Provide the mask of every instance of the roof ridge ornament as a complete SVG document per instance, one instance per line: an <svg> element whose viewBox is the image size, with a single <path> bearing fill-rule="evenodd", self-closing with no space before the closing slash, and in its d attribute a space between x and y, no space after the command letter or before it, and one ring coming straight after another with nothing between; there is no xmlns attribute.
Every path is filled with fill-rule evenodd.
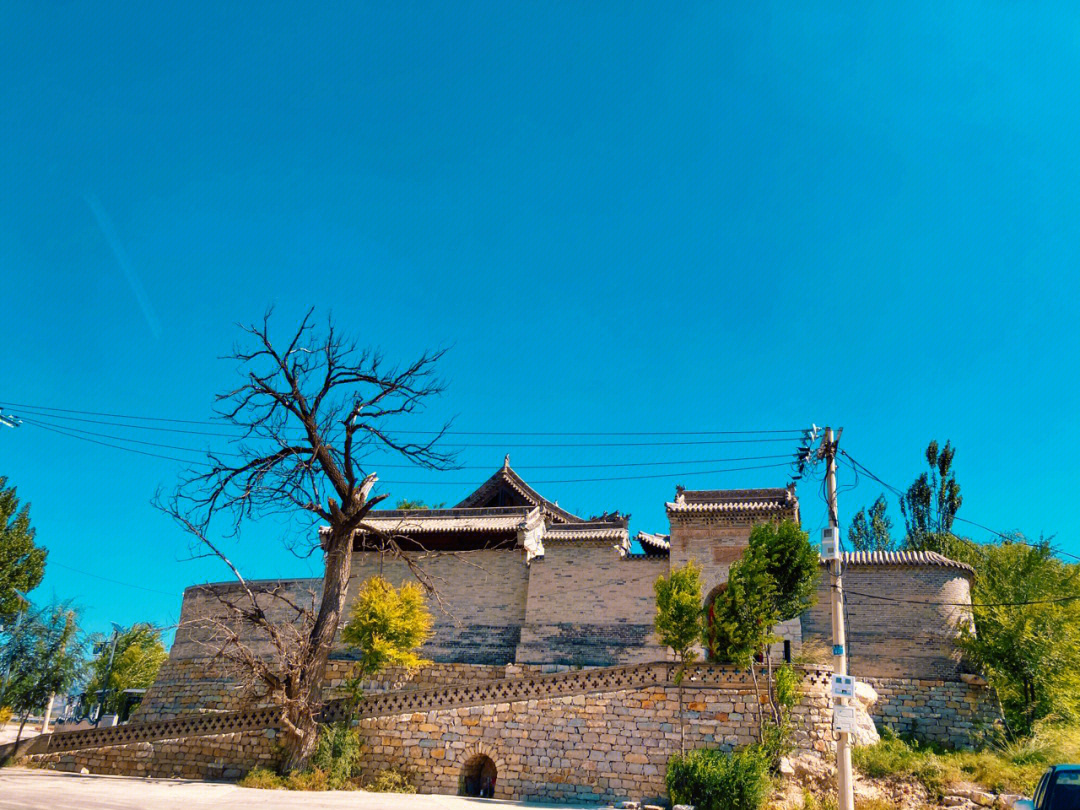
<svg viewBox="0 0 1080 810"><path fill-rule="evenodd" d="M510 456L508 452L504 458L503 470L510 469Z"/></svg>

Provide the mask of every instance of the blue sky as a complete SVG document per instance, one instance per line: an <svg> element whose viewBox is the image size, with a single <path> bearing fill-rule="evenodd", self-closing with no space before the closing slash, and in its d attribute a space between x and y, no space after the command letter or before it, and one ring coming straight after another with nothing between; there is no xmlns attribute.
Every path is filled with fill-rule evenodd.
<svg viewBox="0 0 1080 810"><path fill-rule="evenodd" d="M1077 492L1080 157L1080 14L1074 4L982 2L844 3L181 4L55 2L5 4L0 12L0 262L4 367L0 402L202 420L235 372L218 358L232 347L236 321L257 319L273 303L283 331L310 305L333 313L342 328L402 361L429 347L451 346L442 368L451 389L415 427L455 415L461 431L661 431L783 429L826 423L845 426L842 446L884 479L904 487L919 471L926 441L952 439L965 500L961 515L1004 530L1054 533L1063 547L1080 552L1073 493ZM183 586L226 576L209 562L186 562L187 541L148 505L156 488L175 484L179 464L91 444L28 425L0 432L0 472L20 487L51 561L37 598L76 598L92 630L117 622L176 620ZM632 529L666 530L663 506L677 483L702 488L785 484L783 468L739 473L536 486L571 510L632 512ZM504 446L465 449L460 462L497 469L505 452L529 480L587 478L581 469L532 470L529 466L715 459L754 454L770 445L539 448ZM313 568L282 549L277 528L253 525L230 549L249 576L308 575ZM395 470L392 494L455 503L488 473L464 469L439 476ZM866 478L840 499L842 521L882 490ZM823 504L812 486L801 492L807 528L819 525ZM204 437L159 433L139 438L200 448ZM687 463L677 473L739 465Z"/></svg>

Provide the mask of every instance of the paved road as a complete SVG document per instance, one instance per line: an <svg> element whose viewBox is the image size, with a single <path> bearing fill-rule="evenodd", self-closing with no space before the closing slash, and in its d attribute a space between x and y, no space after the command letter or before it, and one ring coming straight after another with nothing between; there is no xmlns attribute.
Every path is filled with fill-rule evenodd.
<svg viewBox="0 0 1080 810"><path fill-rule="evenodd" d="M449 796L379 794L363 792L297 792L244 789L234 785L174 779L148 779L113 776L85 775L17 768L0 769L0 807L4 810L176 810L211 810L252 807L261 810L422 810L492 810L551 807L547 805L488 800ZM568 805L559 805L560 810L596 810L594 805L575 808Z"/></svg>

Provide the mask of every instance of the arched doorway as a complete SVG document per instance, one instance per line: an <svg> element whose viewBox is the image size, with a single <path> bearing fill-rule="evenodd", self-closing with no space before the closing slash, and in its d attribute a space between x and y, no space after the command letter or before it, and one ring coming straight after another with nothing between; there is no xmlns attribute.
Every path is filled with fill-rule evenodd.
<svg viewBox="0 0 1080 810"><path fill-rule="evenodd" d="M476 754L466 761L462 769L460 788L461 795L488 798L493 798L497 776L497 768L495 762L485 754Z"/></svg>
<svg viewBox="0 0 1080 810"><path fill-rule="evenodd" d="M717 661L717 646L723 642L719 637L719 629L715 622L715 602L718 596L728 588L728 582L723 582L711 590L704 601L705 625L705 650L707 661Z"/></svg>

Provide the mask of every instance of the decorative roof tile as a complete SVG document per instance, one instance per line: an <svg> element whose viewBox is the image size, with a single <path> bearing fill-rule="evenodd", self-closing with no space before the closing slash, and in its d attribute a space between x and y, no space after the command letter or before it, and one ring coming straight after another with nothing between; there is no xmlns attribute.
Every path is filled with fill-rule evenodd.
<svg viewBox="0 0 1080 810"><path fill-rule="evenodd" d="M942 567L953 568L974 573L974 569L969 565L946 557L938 553L930 551L857 551L855 552L843 552L841 556L841 563L845 566L882 566L889 565Z"/></svg>
<svg viewBox="0 0 1080 810"><path fill-rule="evenodd" d="M502 467L476 490L457 505L457 508L472 508L488 502L503 486L511 489L529 504L540 508L547 519L554 523L567 523L586 522L581 518L572 514L542 496L525 482L509 465L509 456L507 456Z"/></svg>
<svg viewBox="0 0 1080 810"><path fill-rule="evenodd" d="M628 533L625 524L620 524L607 521L596 521L565 524L555 524L547 528L544 537L544 542L561 541L607 540L622 543L628 543Z"/></svg>
<svg viewBox="0 0 1080 810"><path fill-rule="evenodd" d="M750 514L797 510L798 504L793 488L765 488L760 489L708 490L683 490L678 493L675 501L666 503L668 514L750 513Z"/></svg>
<svg viewBox="0 0 1080 810"><path fill-rule="evenodd" d="M643 547L647 547L658 550L666 551L670 551L670 536L665 534L654 534L641 531L635 537Z"/></svg>
<svg viewBox="0 0 1080 810"><path fill-rule="evenodd" d="M539 508L523 506L519 507L494 507L475 509L461 509L374 510L365 519L358 530L360 534L372 532L404 534L413 533L470 531L481 532L513 531L534 525L540 517Z"/></svg>

